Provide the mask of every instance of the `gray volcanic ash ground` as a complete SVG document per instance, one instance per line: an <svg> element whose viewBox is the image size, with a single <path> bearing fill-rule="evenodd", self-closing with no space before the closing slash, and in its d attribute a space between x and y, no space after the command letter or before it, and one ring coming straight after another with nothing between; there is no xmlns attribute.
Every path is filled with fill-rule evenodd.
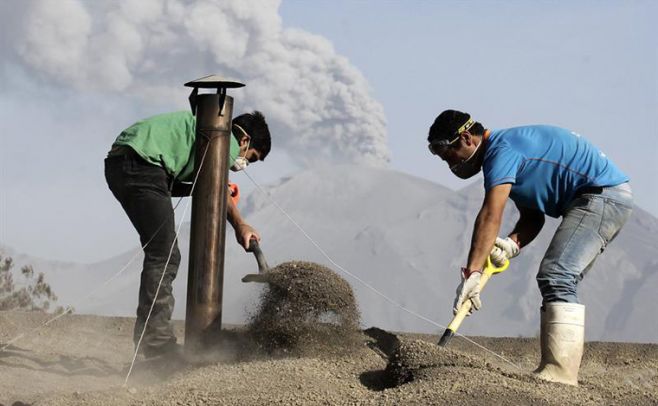
<svg viewBox="0 0 658 406"><path fill-rule="evenodd" d="M587 343L579 388L538 381L531 373L538 360L538 341L534 338L474 338L477 342L503 356L503 360L460 338L455 338L446 349L436 346L437 336L392 333L376 328L358 329L359 312L350 285L326 267L313 263L292 261L272 268L269 285L264 285L260 300L249 325L224 330L220 340L202 355L179 360L159 359L137 362L127 386L123 385L132 355L132 318L70 315L63 317L45 328L32 331L53 316L41 313L0 312L0 344L26 332L25 336L0 354L0 404L68 405L266 405L275 404L298 405L321 404L353 405L444 404L516 404L538 403L552 405L617 403L646 405L658 403L658 344ZM183 323L177 324L177 336L183 337Z"/></svg>
<svg viewBox="0 0 658 406"><path fill-rule="evenodd" d="M329 404L345 405L454 404L544 404L548 405L619 404L650 405L658 403L658 345L590 342L586 344L579 388L536 381L531 373L539 358L537 340L533 338L496 338L472 337L475 341L501 354L520 368L516 368L459 338L454 339L446 349L436 347L437 336L402 334L396 336L401 345L396 354L388 354L378 347L378 340L363 333L353 346L342 353L318 351L295 356L273 356L262 352L240 353L240 346L226 346L225 353L210 354L208 360L186 365L154 365L152 369L137 366L127 387L122 386L132 355L131 335L133 320L128 318L71 315L60 319L43 332L22 341L0 355L0 404L9 405L17 401L35 405L268 405L275 404L298 405ZM6 312L0 314L0 341L46 321L43 314ZM399 365L392 368L388 360L392 355ZM182 324L177 333L182 336ZM400 386L390 386L396 380Z"/></svg>

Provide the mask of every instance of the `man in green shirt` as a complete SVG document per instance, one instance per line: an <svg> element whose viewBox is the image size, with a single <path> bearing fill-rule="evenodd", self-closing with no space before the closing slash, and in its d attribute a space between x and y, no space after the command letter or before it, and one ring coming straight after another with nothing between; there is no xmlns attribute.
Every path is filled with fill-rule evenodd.
<svg viewBox="0 0 658 406"><path fill-rule="evenodd" d="M190 112L182 111L147 118L122 131L114 143L105 161L105 175L109 188L120 203L139 234L145 256L142 270L136 321L133 337L135 345L142 333L149 310L154 300L158 284L162 281L144 336L140 350L146 358L177 352L178 348L171 323L174 301L172 287L180 262L180 253L177 245L173 207L171 203L172 196L189 196L195 175L194 166L196 128L196 119ZM271 148L271 137L264 116L257 111L233 118L229 155L231 170L236 171L242 170L250 163L264 160ZM243 220L235 203L229 196L227 214L228 220L234 229L237 241L247 250L251 238L261 239L256 230Z"/></svg>

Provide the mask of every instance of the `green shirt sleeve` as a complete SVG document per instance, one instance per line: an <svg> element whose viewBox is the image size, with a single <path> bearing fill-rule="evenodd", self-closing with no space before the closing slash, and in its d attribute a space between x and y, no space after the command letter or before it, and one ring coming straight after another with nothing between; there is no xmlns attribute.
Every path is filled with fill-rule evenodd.
<svg viewBox="0 0 658 406"><path fill-rule="evenodd" d="M194 181L195 157L194 149L191 154L188 162L179 175L178 179L185 182L190 182ZM229 161L228 165L229 169L237 157L239 153L239 145L234 135L229 136Z"/></svg>

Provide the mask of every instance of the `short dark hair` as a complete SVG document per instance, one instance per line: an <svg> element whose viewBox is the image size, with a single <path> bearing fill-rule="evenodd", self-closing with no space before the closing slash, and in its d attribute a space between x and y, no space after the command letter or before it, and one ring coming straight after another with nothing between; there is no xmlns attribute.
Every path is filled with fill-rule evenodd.
<svg viewBox="0 0 658 406"><path fill-rule="evenodd" d="M250 137L250 148L255 148L260 154L260 161L264 160L269 153L271 148L271 138L268 126L264 116L260 111L254 111L251 113L245 113L232 119L232 125L239 125Z"/></svg>
<svg viewBox="0 0 658 406"><path fill-rule="evenodd" d="M458 136L457 131L471 118L470 114L454 110L445 110L438 116L436 118L429 130L428 142L432 143L432 142L444 139L449 140ZM476 135L484 135L484 128L481 123L475 122L469 130L470 133Z"/></svg>

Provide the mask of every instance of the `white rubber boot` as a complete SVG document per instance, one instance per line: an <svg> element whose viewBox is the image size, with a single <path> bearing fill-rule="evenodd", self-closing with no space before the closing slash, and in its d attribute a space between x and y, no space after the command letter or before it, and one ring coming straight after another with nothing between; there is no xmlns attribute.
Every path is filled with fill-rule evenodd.
<svg viewBox="0 0 658 406"><path fill-rule="evenodd" d="M578 385L578 374L582 358L584 342L584 329L585 305L573 303L549 303L544 305L541 314L541 329L540 333L541 361L540 366L534 371L540 379L571 385Z"/></svg>

